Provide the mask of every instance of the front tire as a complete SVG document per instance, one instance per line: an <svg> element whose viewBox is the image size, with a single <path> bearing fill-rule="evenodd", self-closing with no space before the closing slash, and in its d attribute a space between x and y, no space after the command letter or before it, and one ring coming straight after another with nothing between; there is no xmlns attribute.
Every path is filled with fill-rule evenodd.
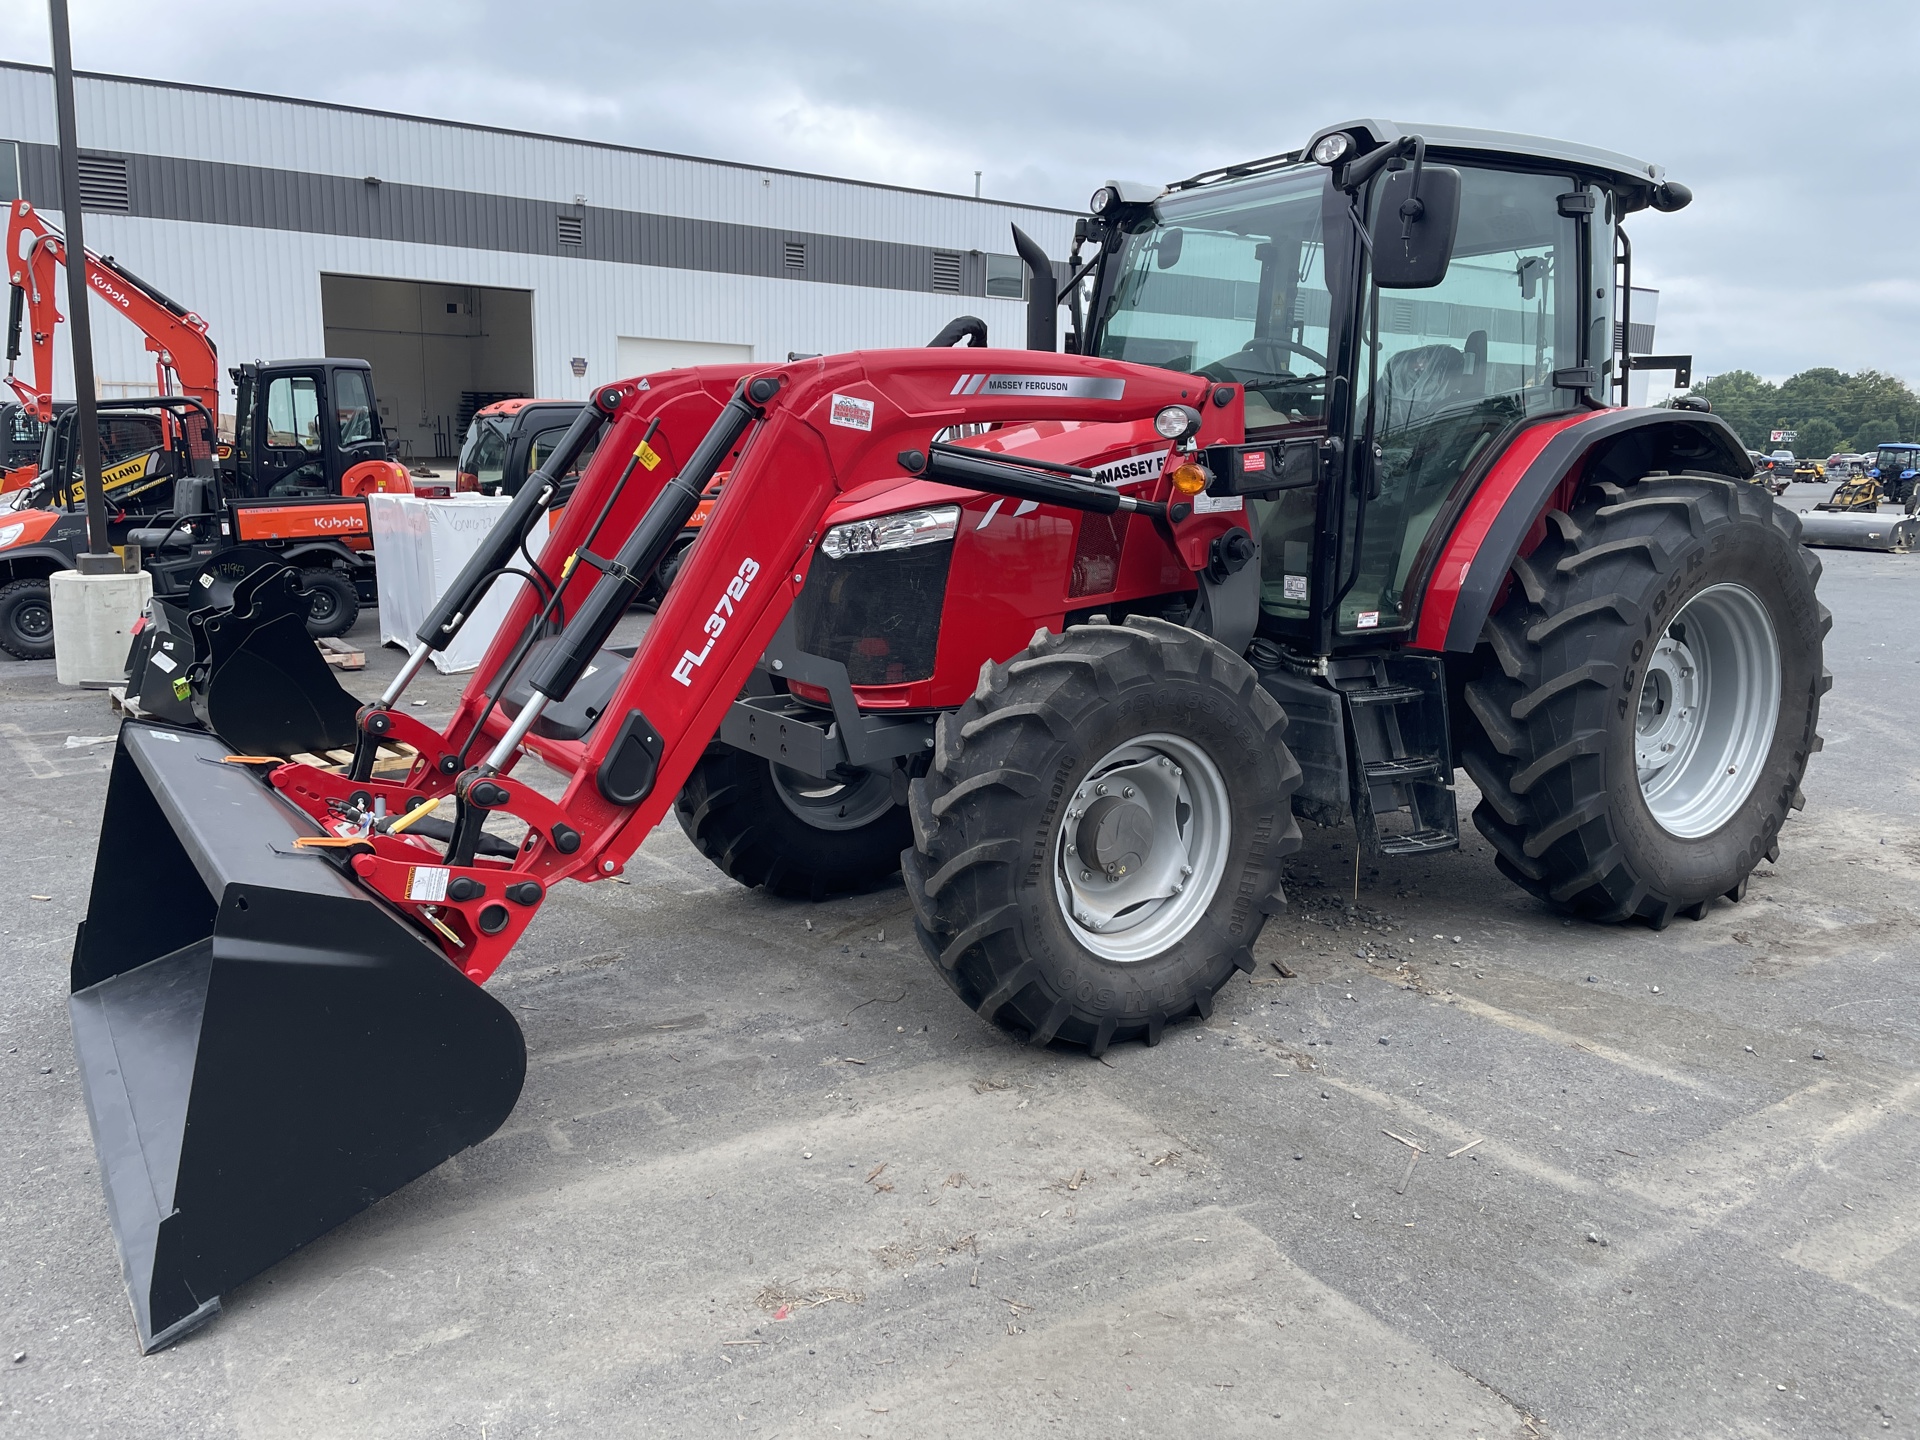
<svg viewBox="0 0 1920 1440"><path fill-rule="evenodd" d="M779 897L812 899L867 890L891 878L899 870L901 849L911 840L911 830L905 808L894 801L891 775L863 770L846 781L815 780L728 745L716 742L703 756L675 801L675 814L684 832L700 852L731 878L748 887L763 887Z"/></svg>
<svg viewBox="0 0 1920 1440"><path fill-rule="evenodd" d="M1135 616L1121 626L1078 626L1059 636L1045 632L1006 665L986 665L974 696L938 722L933 768L909 788L916 848L902 857L921 940L940 976L979 1015L1042 1046L1056 1041L1100 1054L1119 1039L1158 1043L1166 1023L1211 1012L1216 993L1236 971L1253 969L1252 947L1269 915L1282 911L1281 863L1301 842L1290 801L1301 774L1282 740L1286 717L1244 660L1195 630Z"/></svg>
<svg viewBox="0 0 1920 1440"><path fill-rule="evenodd" d="M49 582L43 578L14 581L0 588L0 649L20 660L48 659L54 656L54 636Z"/></svg>
<svg viewBox="0 0 1920 1440"><path fill-rule="evenodd" d="M1463 744L1462 762L1483 795L1473 820L1496 850L1498 867L1524 889L1576 915L1608 922L1638 917L1661 929L1677 913L1701 919L1716 896L1740 899L1753 866L1778 854L1778 835L1814 751L1820 698L1831 685L1821 659L1830 616L1814 594L1821 564L1799 541L1799 520L1749 485L1706 474L1655 475L1625 488L1604 483L1571 513L1550 511L1545 541L1513 566L1513 595L1488 623L1483 671L1465 687L1476 729Z"/></svg>
<svg viewBox="0 0 1920 1440"><path fill-rule="evenodd" d="M301 571L301 584L313 597L307 621L307 632L316 639L344 635L357 621L360 604L357 588L351 579L331 568L312 568Z"/></svg>

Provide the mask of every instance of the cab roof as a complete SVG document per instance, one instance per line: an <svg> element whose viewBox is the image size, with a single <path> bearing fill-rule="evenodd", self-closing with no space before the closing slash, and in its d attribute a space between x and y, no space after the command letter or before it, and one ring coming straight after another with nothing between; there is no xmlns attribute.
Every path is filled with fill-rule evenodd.
<svg viewBox="0 0 1920 1440"><path fill-rule="evenodd" d="M1328 134L1344 131L1354 138L1362 152L1407 137L1419 135L1433 148L1531 160L1545 160L1562 163L1579 170L1597 173L1627 188L1652 188L1666 179L1662 166L1609 150L1573 142L1518 133L1442 125L1431 125L1379 119L1359 119L1323 127L1311 136L1301 154L1309 154L1317 141Z"/></svg>

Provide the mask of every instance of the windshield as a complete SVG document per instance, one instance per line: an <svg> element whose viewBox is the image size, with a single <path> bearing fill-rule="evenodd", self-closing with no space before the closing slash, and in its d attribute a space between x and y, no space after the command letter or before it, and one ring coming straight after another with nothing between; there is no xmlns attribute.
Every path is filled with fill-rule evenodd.
<svg viewBox="0 0 1920 1440"><path fill-rule="evenodd" d="M1920 463L1920 453L1913 450L1887 447L1878 450L1877 465L1884 475L1891 474L1898 474L1904 470L1913 468Z"/></svg>
<svg viewBox="0 0 1920 1440"><path fill-rule="evenodd" d="M1118 278L1097 324L1093 352L1102 356L1177 370L1245 386L1248 430L1323 419L1331 300L1325 273L1321 225L1327 172L1309 166L1232 189L1171 196L1157 204L1155 224L1128 236L1116 261Z"/></svg>
<svg viewBox="0 0 1920 1440"><path fill-rule="evenodd" d="M475 475L482 490L498 486L503 479L507 453L507 424L494 417L477 416L471 421L458 462L458 471Z"/></svg>

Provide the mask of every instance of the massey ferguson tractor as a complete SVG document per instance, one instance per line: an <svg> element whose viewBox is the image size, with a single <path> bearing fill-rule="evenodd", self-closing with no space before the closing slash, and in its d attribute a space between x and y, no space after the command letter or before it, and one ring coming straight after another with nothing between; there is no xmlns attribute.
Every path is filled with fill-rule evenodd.
<svg viewBox="0 0 1920 1440"><path fill-rule="evenodd" d="M984 1019L1042 1044L1100 1052L1209 1010L1274 916L1299 820L1351 826L1381 864L1458 845L1455 776L1463 768L1481 796L1473 818L1511 880L1569 916L1658 926L1739 898L1799 798L1825 688L1817 566L1719 418L1699 411L1619 408L1629 364L1614 342L1629 215L1688 203L1658 167L1597 149L1512 135L1362 121L1327 128L1298 150L1160 188L1102 187L1064 273L1020 235L1033 280L1026 349L924 348L668 372L600 389L427 620L402 671L376 702L291 707L269 754L240 736L128 722L114 760L92 905L73 954L71 1020L142 1346L160 1346L213 1315L221 1293L498 1127L517 1102L526 1054L514 1017L483 988L558 882L613 879L669 809L713 863L743 883L803 897L904 876L926 953L941 979ZM518 595L447 727L426 726L401 696L494 582ZM200 669L249 660L249 635L284 634L285 586L247 585L231 609L195 621ZM726 483L642 642L610 649L609 636L722 471ZM352 763L290 763L307 713ZM567 777L557 799L522 778L529 757ZM598 444L557 518L561 476ZM520 541L552 521L538 564ZM1074 322L1062 354L1054 329L1061 300Z"/></svg>

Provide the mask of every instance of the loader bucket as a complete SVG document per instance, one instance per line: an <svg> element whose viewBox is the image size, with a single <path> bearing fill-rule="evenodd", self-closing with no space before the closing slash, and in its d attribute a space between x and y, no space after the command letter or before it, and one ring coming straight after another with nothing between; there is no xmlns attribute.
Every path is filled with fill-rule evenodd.
<svg viewBox="0 0 1920 1440"><path fill-rule="evenodd" d="M205 672L195 685L193 708L198 719L236 751L255 755L288 755L354 746L359 702L340 686L305 627L311 601L292 566L257 568L233 586L231 608L195 612L196 652Z"/></svg>
<svg viewBox="0 0 1920 1440"><path fill-rule="evenodd" d="M213 1317L224 1293L492 1132L513 1110L525 1075L525 1043L513 1016L323 854L293 844L317 827L240 766L221 763L229 747L218 737L128 720L116 748L87 919L77 934L71 974L70 1020L107 1203L143 1351L160 1348Z"/></svg>

